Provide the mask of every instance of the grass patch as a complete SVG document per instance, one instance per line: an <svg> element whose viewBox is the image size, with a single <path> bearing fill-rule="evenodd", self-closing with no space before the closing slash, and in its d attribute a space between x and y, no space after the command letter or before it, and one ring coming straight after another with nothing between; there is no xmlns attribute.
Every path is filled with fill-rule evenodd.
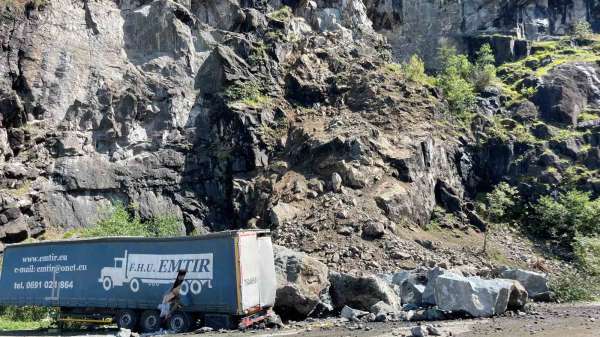
<svg viewBox="0 0 600 337"><path fill-rule="evenodd" d="M589 111L582 111L578 117L578 120L579 122L592 121L596 120L600 118L597 114Z"/></svg>
<svg viewBox="0 0 600 337"><path fill-rule="evenodd" d="M32 330L45 329L51 327L52 320L48 319L47 320L27 321L16 321L9 318L4 317L0 317L0 331L4 331L27 330Z"/></svg>
<svg viewBox="0 0 600 337"><path fill-rule="evenodd" d="M230 103L237 104L243 104L255 108L263 107L271 103L271 98L265 95L262 91L261 87L255 82L244 82L242 83L236 83L228 87L225 91L225 96L229 101Z"/></svg>
<svg viewBox="0 0 600 337"><path fill-rule="evenodd" d="M161 216L155 217L147 221L142 221L138 215L133 215L135 209L131 206L126 208L122 203L118 202L106 209L101 211L103 214L98 222L94 226L78 229L74 229L66 232L63 237L66 239L80 237L86 238L99 237L133 236L146 237L168 237L185 235L183 221L173 216Z"/></svg>
<svg viewBox="0 0 600 337"><path fill-rule="evenodd" d="M46 307L26 306L4 306L0 308L0 330L35 330L50 327L53 322L52 316L54 315L55 309Z"/></svg>
<svg viewBox="0 0 600 337"><path fill-rule="evenodd" d="M514 266L515 264L513 261L509 260L506 256L499 248L495 247L491 246L493 247L488 247L488 248L485 253L490 261L497 265L499 265Z"/></svg>
<svg viewBox="0 0 600 337"><path fill-rule="evenodd" d="M583 137L586 133L585 131L581 131L573 129L565 128L557 128L553 126L550 126L550 127L554 133L553 137L550 139L556 141L561 141L573 138L579 137Z"/></svg>
<svg viewBox="0 0 600 337"><path fill-rule="evenodd" d="M285 22L290 20L292 18L293 14L293 13L292 9L288 6L283 6L283 7L268 14L268 17L274 20L281 21Z"/></svg>

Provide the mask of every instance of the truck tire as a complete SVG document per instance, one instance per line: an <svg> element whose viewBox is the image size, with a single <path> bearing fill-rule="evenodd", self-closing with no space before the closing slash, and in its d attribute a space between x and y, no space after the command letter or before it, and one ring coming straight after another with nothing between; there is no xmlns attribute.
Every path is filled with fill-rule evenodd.
<svg viewBox="0 0 600 337"><path fill-rule="evenodd" d="M181 284L180 289L180 294L184 296L188 294L190 286L188 281L185 281Z"/></svg>
<svg viewBox="0 0 600 337"><path fill-rule="evenodd" d="M103 278L102 285L105 291L110 291L108 290L112 289L113 285L112 279L109 277L107 276Z"/></svg>
<svg viewBox="0 0 600 337"><path fill-rule="evenodd" d="M192 280L190 285L190 289L192 293L192 294L197 295L201 293L202 287L200 281L196 280Z"/></svg>
<svg viewBox="0 0 600 337"><path fill-rule="evenodd" d="M139 325L142 332L147 333L154 332L160 330L161 320L160 316L160 312L155 310L146 310L142 312L140 317L140 321Z"/></svg>
<svg viewBox="0 0 600 337"><path fill-rule="evenodd" d="M135 293L139 291L140 285L138 279L135 279L135 278L131 280L129 286L130 284L130 287L131 291Z"/></svg>
<svg viewBox="0 0 600 337"><path fill-rule="evenodd" d="M191 318L187 313L179 311L175 311L171 316L168 321L168 325L169 329L175 333L180 333L189 331L191 327Z"/></svg>
<svg viewBox="0 0 600 337"><path fill-rule="evenodd" d="M116 315L115 320L119 328L129 329L130 330L134 329L137 325L138 321L138 314L134 310L130 310L126 309L128 310L120 310Z"/></svg>

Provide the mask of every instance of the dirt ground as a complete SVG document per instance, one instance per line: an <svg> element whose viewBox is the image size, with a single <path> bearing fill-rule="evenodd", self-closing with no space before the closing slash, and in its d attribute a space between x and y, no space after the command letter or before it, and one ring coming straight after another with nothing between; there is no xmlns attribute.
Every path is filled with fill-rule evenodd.
<svg viewBox="0 0 600 337"><path fill-rule="evenodd" d="M532 313L522 316L515 315L486 319L476 319L435 322L425 322L422 324L432 324L447 333L451 332L452 336L465 337L531 337L600 337L600 303L584 303L580 304L534 304ZM286 328L278 330L258 330L247 332L230 331L199 334L191 333L170 336L185 337L195 336L212 337L220 336L225 337L266 337L287 336L310 337L395 337L410 336L410 328L419 324L412 322L401 322L369 323L359 328L336 320L319 320L312 322L303 322L288 325ZM79 336L96 337L113 336L118 332L114 329L102 329L96 330L63 332L49 331L22 331L0 332L0 337L11 336L46 337L51 336Z"/></svg>

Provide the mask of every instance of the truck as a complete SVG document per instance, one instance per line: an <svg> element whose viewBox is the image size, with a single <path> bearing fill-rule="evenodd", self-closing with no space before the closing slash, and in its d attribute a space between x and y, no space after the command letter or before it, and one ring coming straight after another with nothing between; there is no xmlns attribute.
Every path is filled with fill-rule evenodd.
<svg viewBox="0 0 600 337"><path fill-rule="evenodd" d="M115 237L38 242L6 245L4 253L2 269L0 273L0 305L57 307L62 317L110 320L120 327L145 332L157 331L163 323L170 330L177 332L189 331L199 320L203 326L230 327L238 323L240 327L246 327L267 318L275 301L276 283L273 250L269 230L239 230L221 232L198 236L161 238ZM165 319L159 309L180 273L185 276L178 288L178 308Z"/></svg>

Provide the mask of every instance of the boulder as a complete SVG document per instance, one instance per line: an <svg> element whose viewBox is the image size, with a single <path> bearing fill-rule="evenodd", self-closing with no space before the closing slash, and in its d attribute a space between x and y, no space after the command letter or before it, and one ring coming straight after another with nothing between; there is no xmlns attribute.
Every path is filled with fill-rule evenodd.
<svg viewBox="0 0 600 337"><path fill-rule="evenodd" d="M438 276L443 275L446 271L440 267L436 267L428 271L427 276L427 283L424 291L422 297L422 304L429 305L435 305L435 296L434 291L435 287L435 283Z"/></svg>
<svg viewBox="0 0 600 337"><path fill-rule="evenodd" d="M341 311L340 313L340 317L348 319L353 321L358 319L369 314L369 312L360 310L354 309L348 306L344 306Z"/></svg>
<svg viewBox="0 0 600 337"><path fill-rule="evenodd" d="M530 271L519 269L515 269L507 268L499 274L500 277L506 279L517 280L526 290L529 297L534 300L547 300L550 296L549 280L546 274Z"/></svg>
<svg viewBox="0 0 600 337"><path fill-rule="evenodd" d="M536 123L531 129L531 131L534 136L541 139L549 139L555 136L555 132L547 125L543 123Z"/></svg>
<svg viewBox="0 0 600 337"><path fill-rule="evenodd" d="M391 283L392 283L399 286L406 280L411 276L411 271L405 270L398 272L393 274L391 277Z"/></svg>
<svg viewBox="0 0 600 337"><path fill-rule="evenodd" d="M363 227L363 236L366 238L372 239L379 238L383 236L385 232L385 226L383 223L376 221L368 221Z"/></svg>
<svg viewBox="0 0 600 337"><path fill-rule="evenodd" d="M528 295L527 291L523 285L519 281L513 280L507 280L512 282L512 288L511 295L509 299L508 308L511 309L519 309L524 307L527 303L528 299Z"/></svg>
<svg viewBox="0 0 600 337"><path fill-rule="evenodd" d="M26 222L22 216L16 220L10 221L2 226L0 226L0 238L3 242L8 243L17 243L23 241L29 237L29 230Z"/></svg>
<svg viewBox="0 0 600 337"><path fill-rule="evenodd" d="M276 294L275 310L281 315L289 317L299 318L303 318L309 315L318 307L321 302L321 297L327 293L329 287L328 272L327 266L319 261L303 253L294 251L281 246L274 245L274 258L278 287Z"/></svg>
<svg viewBox="0 0 600 337"><path fill-rule="evenodd" d="M581 140L576 138L569 138L562 140L551 140L549 143L550 148L559 154L569 157L574 160L578 159L581 148L583 144Z"/></svg>
<svg viewBox="0 0 600 337"><path fill-rule="evenodd" d="M468 278L449 273L438 276L435 283L435 302L442 311L463 312L475 317L489 317L500 314L506 311L510 303L516 303L520 300L514 298L522 295L515 287L514 282L502 279L486 280L475 277Z"/></svg>
<svg viewBox="0 0 600 337"><path fill-rule="evenodd" d="M428 336L429 334L427 328L424 326L419 325L411 328L411 336L414 337L421 337Z"/></svg>
<svg viewBox="0 0 600 337"><path fill-rule="evenodd" d="M412 304L420 306L423 301L423 296L425 289L425 285L419 284L409 279L403 282L401 286L401 298L403 304Z"/></svg>
<svg viewBox="0 0 600 337"><path fill-rule="evenodd" d="M370 307L369 310L372 313L376 315L393 313L397 311L396 309L387 303L383 301L379 301Z"/></svg>
<svg viewBox="0 0 600 337"><path fill-rule="evenodd" d="M5 129L1 128L0 129L0 163L4 162L6 158L12 155L12 150L9 144L8 135ZM0 116L0 124L1 126L1 121L2 119Z"/></svg>
<svg viewBox="0 0 600 337"><path fill-rule="evenodd" d="M546 75L542 78L542 82L533 98L534 103L538 106L542 117L545 121L576 126L580 112L589 107L595 108L598 104L597 94L598 76L599 70L597 65L593 63L575 62L569 62L558 66L553 69Z"/></svg>
<svg viewBox="0 0 600 337"><path fill-rule="evenodd" d="M349 165L346 165L345 173L345 177L347 185L353 188L361 189L369 184L369 175L366 175L358 169L353 167Z"/></svg>
<svg viewBox="0 0 600 337"><path fill-rule="evenodd" d="M278 204L274 206L271 210L270 216L272 224L277 227L281 226L286 222L293 220L299 213L299 209L292 205L283 202L279 202Z"/></svg>
<svg viewBox="0 0 600 337"><path fill-rule="evenodd" d="M438 328L431 325L428 325L427 328L428 334L431 336L441 336L445 333Z"/></svg>
<svg viewBox="0 0 600 337"><path fill-rule="evenodd" d="M331 177L331 182L332 190L337 193L337 192L341 191L342 183L342 179L340 175L338 173L334 172Z"/></svg>
<svg viewBox="0 0 600 337"><path fill-rule="evenodd" d="M346 305L363 310L369 310L372 306L381 301L385 302L393 308L397 310L401 307L399 297L389 285L382 279L374 275L368 274L356 276L342 273L332 272L329 277L331 284L330 292L334 308L341 309Z"/></svg>

